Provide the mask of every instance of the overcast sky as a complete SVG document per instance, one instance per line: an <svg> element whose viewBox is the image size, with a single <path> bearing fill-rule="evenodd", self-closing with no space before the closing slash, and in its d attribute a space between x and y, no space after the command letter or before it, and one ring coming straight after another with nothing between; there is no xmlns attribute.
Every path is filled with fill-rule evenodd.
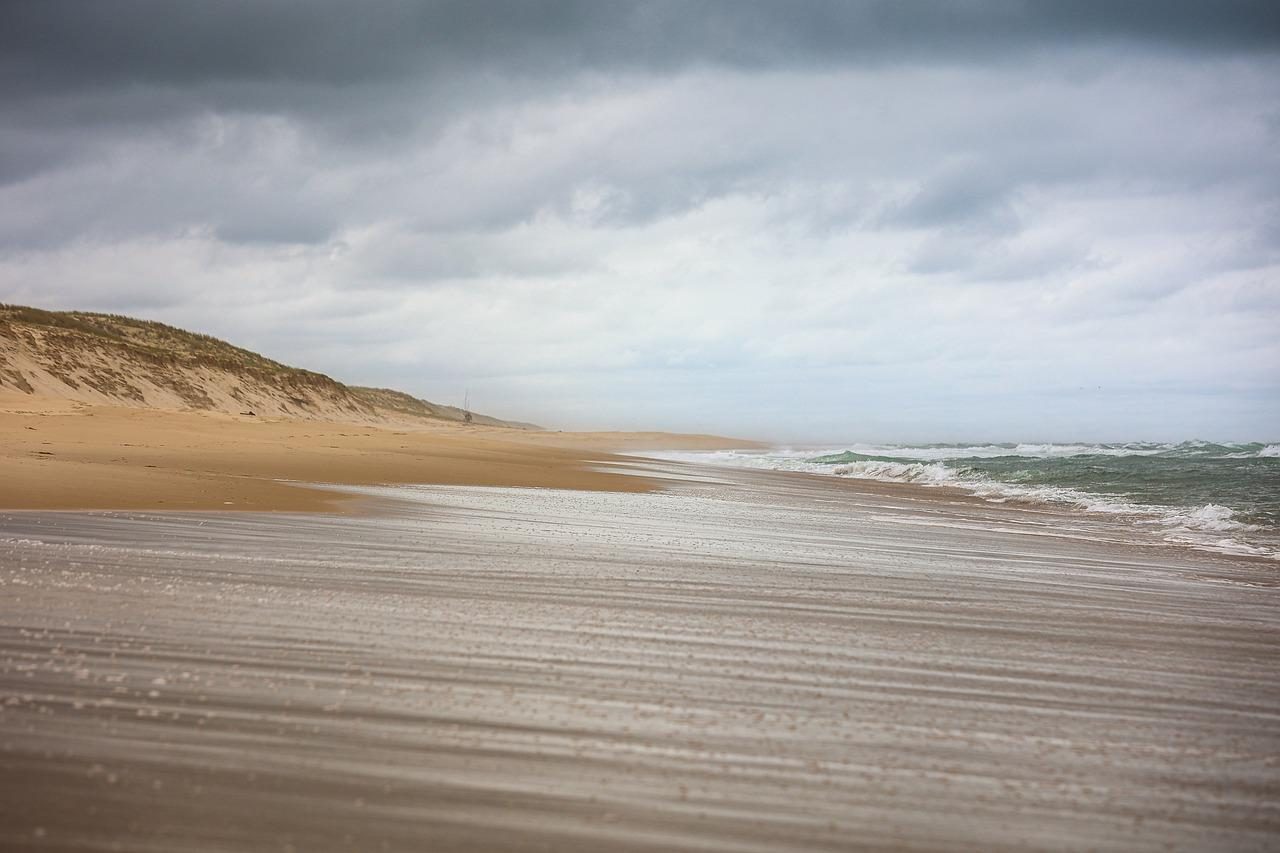
<svg viewBox="0 0 1280 853"><path fill-rule="evenodd" d="M0 6L0 301L131 314L202 331L352 383L386 385L457 404L468 386L475 409L565 427L703 430L788 441L883 440L1274 439L1280 435L1280 8L1273 2L729 2L65 3L33 0Z"/></svg>

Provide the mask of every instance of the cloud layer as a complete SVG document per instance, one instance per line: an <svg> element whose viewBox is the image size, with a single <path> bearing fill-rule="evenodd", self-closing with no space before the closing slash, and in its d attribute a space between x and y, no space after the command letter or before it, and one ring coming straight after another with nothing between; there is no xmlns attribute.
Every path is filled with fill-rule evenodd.
<svg viewBox="0 0 1280 853"><path fill-rule="evenodd" d="M447 401L469 386L476 406L564 426L708 429L793 440L906 439L1274 438L1280 421L1280 22L1267 4L812 3L784 3L385 3L358 13L341 4L8 4L0 36L0 300L131 313L197 328L353 382L388 384Z"/></svg>

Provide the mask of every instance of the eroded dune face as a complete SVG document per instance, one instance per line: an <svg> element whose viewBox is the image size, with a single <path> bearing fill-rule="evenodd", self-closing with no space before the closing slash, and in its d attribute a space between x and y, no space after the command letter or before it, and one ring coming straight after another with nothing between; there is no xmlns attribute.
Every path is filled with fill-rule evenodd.
<svg viewBox="0 0 1280 853"><path fill-rule="evenodd" d="M464 421L497 426L532 428L530 424L509 422L425 401L395 390L350 386L318 372L292 367L210 336L135 318L85 312L53 312L20 306L0 305L0 391L88 403L309 420L381 423L400 420Z"/></svg>
<svg viewBox="0 0 1280 853"><path fill-rule="evenodd" d="M0 830L4 844L167 849L775 850L870 849L1267 849L1280 835L1275 806L1280 617L1269 564L1124 543L1103 523L910 491L743 472L706 477L671 465L673 492L628 494L447 487L369 491L396 501L365 517L25 514L0 518L0 679L6 703L0 717Z"/></svg>
<svg viewBox="0 0 1280 853"><path fill-rule="evenodd" d="M250 411L263 416L288 416L306 418L372 416L374 411L337 382L321 374L293 369L217 340L154 323L104 315L47 312L21 308L0 308L0 355L4 360L0 381L6 387L38 396L173 410L185 409L233 414Z"/></svg>

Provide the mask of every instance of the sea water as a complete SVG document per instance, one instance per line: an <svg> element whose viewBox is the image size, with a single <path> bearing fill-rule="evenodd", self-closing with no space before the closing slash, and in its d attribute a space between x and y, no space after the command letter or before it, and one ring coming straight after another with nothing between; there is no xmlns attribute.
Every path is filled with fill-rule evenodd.
<svg viewBox="0 0 1280 853"><path fill-rule="evenodd" d="M668 458L744 467L785 470L882 481L957 487L988 500L1071 506L1084 511L1117 515L1172 542L1208 549L1280 559L1280 443L1175 442L1081 443L900 444L850 443L839 446L703 453L662 454Z"/></svg>

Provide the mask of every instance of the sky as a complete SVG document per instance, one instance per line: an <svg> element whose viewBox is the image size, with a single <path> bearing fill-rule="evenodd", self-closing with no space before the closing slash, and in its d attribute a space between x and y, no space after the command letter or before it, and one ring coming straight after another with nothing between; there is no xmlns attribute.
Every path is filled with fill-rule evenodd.
<svg viewBox="0 0 1280 853"><path fill-rule="evenodd" d="M1273 2L950 0L946 2L607 2L74 2L17 0L0 5L0 302L122 313L194 329L350 383L388 386L482 411L563 428L644 428L713 432L785 442L1031 440L1268 440L1280 437L1280 8Z"/></svg>

